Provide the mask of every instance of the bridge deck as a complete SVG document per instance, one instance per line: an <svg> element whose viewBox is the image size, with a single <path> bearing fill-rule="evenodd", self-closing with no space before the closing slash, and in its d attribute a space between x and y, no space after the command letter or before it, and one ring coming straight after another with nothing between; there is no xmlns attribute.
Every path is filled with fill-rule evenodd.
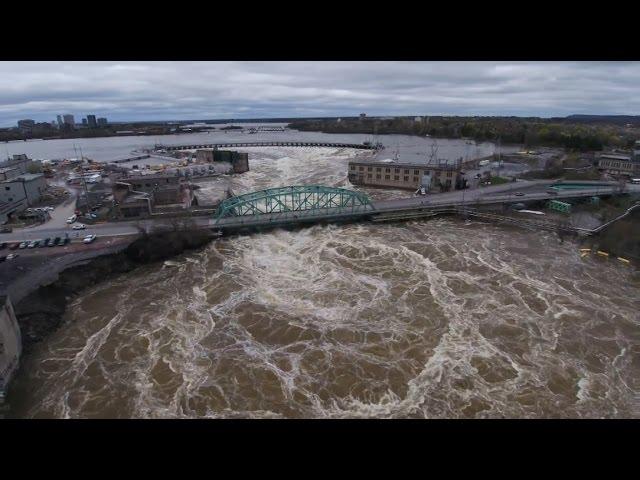
<svg viewBox="0 0 640 480"><path fill-rule="evenodd" d="M408 219L412 217L426 217L446 213L459 213L463 211L474 212L473 207L497 204L547 200L561 198L565 199L587 197L598 195L613 195L624 194L615 185L580 190L562 191L557 193L541 192L528 193L522 196L514 196L512 190L516 187L508 186L498 186L466 192L466 199L462 191L423 197L374 202L371 210L356 212L333 208L232 217L222 218L215 225L221 229L229 229L259 227L267 225L280 226L315 222L366 219L377 221L396 219ZM506 220L512 223L526 224L546 229L581 231L585 230L537 220L521 219ZM528 182L529 185L545 185L550 182ZM493 214L481 213L487 218ZM525 186L518 183L517 188Z"/></svg>

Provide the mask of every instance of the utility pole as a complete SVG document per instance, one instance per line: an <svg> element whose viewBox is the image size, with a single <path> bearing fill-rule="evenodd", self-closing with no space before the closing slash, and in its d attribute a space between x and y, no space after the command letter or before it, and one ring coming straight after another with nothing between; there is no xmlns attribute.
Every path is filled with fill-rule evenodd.
<svg viewBox="0 0 640 480"><path fill-rule="evenodd" d="M80 170L81 178L85 194L86 204L87 202L88 211L90 211L91 207L89 197L88 187L87 187L83 169L82 166L84 159L81 148L80 149L81 161L80 166ZM77 156L77 152L75 144L74 145L74 151L76 151L76 158Z"/></svg>

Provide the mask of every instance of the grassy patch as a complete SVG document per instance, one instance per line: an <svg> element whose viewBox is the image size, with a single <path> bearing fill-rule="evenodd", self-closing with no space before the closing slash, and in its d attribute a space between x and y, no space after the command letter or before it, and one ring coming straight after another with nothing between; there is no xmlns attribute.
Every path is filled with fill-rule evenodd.
<svg viewBox="0 0 640 480"><path fill-rule="evenodd" d="M506 178L498 176L492 176L488 179L491 183L491 185L498 185L508 183L510 182L510 180Z"/></svg>

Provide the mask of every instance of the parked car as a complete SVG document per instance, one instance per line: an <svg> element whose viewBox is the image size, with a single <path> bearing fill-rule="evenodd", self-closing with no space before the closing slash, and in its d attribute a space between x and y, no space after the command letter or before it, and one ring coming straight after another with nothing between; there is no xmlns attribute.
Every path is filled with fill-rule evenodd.
<svg viewBox="0 0 640 480"><path fill-rule="evenodd" d="M40 247L45 247L49 245L51 239L50 238L46 238L41 242Z"/></svg>
<svg viewBox="0 0 640 480"><path fill-rule="evenodd" d="M51 247L52 247L58 244L61 239L60 237L55 237L55 239L48 245Z"/></svg>
<svg viewBox="0 0 640 480"><path fill-rule="evenodd" d="M27 248L34 248L38 246L40 241L41 240L32 240L27 246Z"/></svg>
<svg viewBox="0 0 640 480"><path fill-rule="evenodd" d="M75 224L77 225L73 225L72 229L75 230L81 230L86 228L86 225L82 224Z"/></svg>
<svg viewBox="0 0 640 480"><path fill-rule="evenodd" d="M83 240L83 243L87 244L91 243L96 239L96 235L92 234L89 234L91 235L87 235Z"/></svg>
<svg viewBox="0 0 640 480"><path fill-rule="evenodd" d="M28 244L28 242L24 241L19 244L19 249L23 249L27 248Z"/></svg>
<svg viewBox="0 0 640 480"><path fill-rule="evenodd" d="M17 243L14 243L9 246L9 250L15 250L19 248L20 243L19 242L15 242Z"/></svg>
<svg viewBox="0 0 640 480"><path fill-rule="evenodd" d="M57 246L61 246L64 245L64 238L62 237L57 237L56 244Z"/></svg>
<svg viewBox="0 0 640 480"><path fill-rule="evenodd" d="M7 243L5 242L1 243L0 244L0 250L5 249L7 247Z"/></svg>
<svg viewBox="0 0 640 480"><path fill-rule="evenodd" d="M522 192L517 192L516 191L515 196L523 196L526 195Z"/></svg>
<svg viewBox="0 0 640 480"><path fill-rule="evenodd" d="M74 223L77 219L77 214L76 216L75 214L68 218L66 222L69 224L70 224Z"/></svg>
<svg viewBox="0 0 640 480"><path fill-rule="evenodd" d="M66 244L70 243L71 239L69 237L65 237L63 241L63 245L68 245Z"/></svg>
<svg viewBox="0 0 640 480"><path fill-rule="evenodd" d="M7 258L7 256L0 256L0 263L4 262Z"/></svg>
<svg viewBox="0 0 640 480"><path fill-rule="evenodd" d="M6 256L6 260L10 260L14 259L20 255L18 254L12 253Z"/></svg>

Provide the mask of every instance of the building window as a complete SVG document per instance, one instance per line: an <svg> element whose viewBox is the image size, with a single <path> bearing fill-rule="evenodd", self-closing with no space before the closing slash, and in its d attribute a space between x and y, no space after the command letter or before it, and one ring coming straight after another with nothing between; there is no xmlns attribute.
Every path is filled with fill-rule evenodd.
<svg viewBox="0 0 640 480"><path fill-rule="evenodd" d="M367 174L367 178L371 179L372 178L372 174L368 173L370 174Z"/></svg>
<svg viewBox="0 0 640 480"><path fill-rule="evenodd" d="M356 169L355 165L351 165L350 168L351 170L355 170Z"/></svg>
<svg viewBox="0 0 640 480"><path fill-rule="evenodd" d="M388 180L390 179L390 175L385 175L385 179Z"/></svg>
<svg viewBox="0 0 640 480"><path fill-rule="evenodd" d="M408 175L409 174L409 170L407 169L405 169L404 172L405 175Z"/></svg>
<svg viewBox="0 0 640 480"><path fill-rule="evenodd" d="M408 182L409 180L409 176L404 176L404 182Z"/></svg>
<svg viewBox="0 0 640 480"><path fill-rule="evenodd" d="M400 169L399 168L395 168L394 171L394 173L400 173Z"/></svg>
<svg viewBox="0 0 640 480"><path fill-rule="evenodd" d="M450 171L447 172L447 177L451 177L452 176L452 172Z"/></svg>
<svg viewBox="0 0 640 480"><path fill-rule="evenodd" d="M364 167L362 166L360 166L359 169L360 171L364 171Z"/></svg>
<svg viewBox="0 0 640 480"><path fill-rule="evenodd" d="M367 171L372 171L372 167L370 165L368 168L367 166Z"/></svg>
<svg viewBox="0 0 640 480"><path fill-rule="evenodd" d="M376 177L377 180L380 180L381 179L381 175L379 174L377 174Z"/></svg>
<svg viewBox="0 0 640 480"><path fill-rule="evenodd" d="M419 170L414 170L414 175L419 175Z"/></svg>
<svg viewBox="0 0 640 480"><path fill-rule="evenodd" d="M399 179L399 175L395 175L394 178L394 180L398 181Z"/></svg>
<svg viewBox="0 0 640 480"><path fill-rule="evenodd" d="M376 170L376 172L381 172L381 168L379 167L377 167Z"/></svg>
<svg viewBox="0 0 640 480"><path fill-rule="evenodd" d="M385 173L390 173L390 168L386 168L385 171Z"/></svg>
<svg viewBox="0 0 640 480"><path fill-rule="evenodd" d="M418 181L419 183L419 177L414 176L413 178L413 182L417 183Z"/></svg>

